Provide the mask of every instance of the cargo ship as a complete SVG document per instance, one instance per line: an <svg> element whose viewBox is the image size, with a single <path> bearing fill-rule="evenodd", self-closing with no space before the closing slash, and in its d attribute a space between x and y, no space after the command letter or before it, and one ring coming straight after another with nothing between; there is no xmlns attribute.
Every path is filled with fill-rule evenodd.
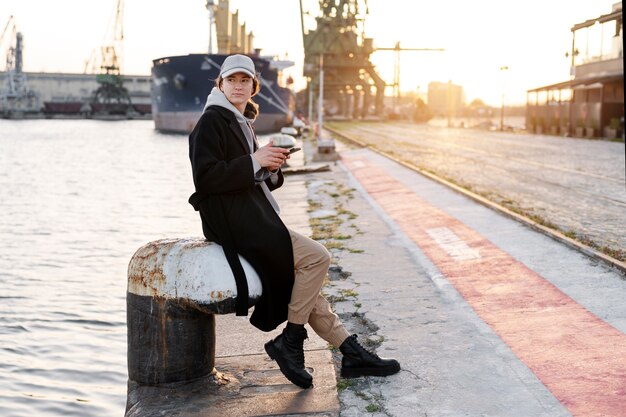
<svg viewBox="0 0 626 417"><path fill-rule="evenodd" d="M225 58L232 54L245 54L253 60L260 81L261 91L252 99L260 106L260 115L253 125L256 133L269 133L278 132L281 128L292 124L296 101L294 93L288 88L282 85L283 70L294 65L294 62L261 55L261 49L253 48L253 36L251 32L247 32L245 23L239 24L239 11L230 12L228 0L206 0L206 8L209 13L209 41L207 53L164 57L153 60L151 90L152 115L156 129L165 132L188 133L193 129L202 112L208 96L218 77L220 68ZM213 34L214 30L216 35L217 51L213 52Z"/></svg>
<svg viewBox="0 0 626 417"><path fill-rule="evenodd" d="M190 133L201 114L208 95L215 84L222 63L229 54L189 54L187 55L165 57L153 60L151 93L152 115L156 129L163 132ZM281 86L279 80L281 70L293 63L289 61L280 61L254 54L247 54L253 59L260 80L261 90L253 99L260 106L260 115L254 123L256 133L270 133L279 131L282 127L291 125L295 108L295 96L289 88Z"/></svg>

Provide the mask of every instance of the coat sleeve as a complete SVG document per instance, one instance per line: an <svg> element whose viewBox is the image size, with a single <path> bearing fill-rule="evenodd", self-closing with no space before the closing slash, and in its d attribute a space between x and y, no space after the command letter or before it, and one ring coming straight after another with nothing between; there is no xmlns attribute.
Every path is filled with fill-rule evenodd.
<svg viewBox="0 0 626 417"><path fill-rule="evenodd" d="M222 121L220 115L209 110L202 116L189 137L189 156L191 161L194 184L198 193L207 194L229 194L242 192L255 186L251 156L243 152L233 157L233 146L231 142L229 151L229 145L226 141L233 141L233 137L226 123Z"/></svg>
<svg viewBox="0 0 626 417"><path fill-rule="evenodd" d="M277 173L277 178L276 183L272 182L272 181L271 177L266 179L265 182L268 187L269 190L272 191L282 186L284 182L284 177L281 169L279 169Z"/></svg>

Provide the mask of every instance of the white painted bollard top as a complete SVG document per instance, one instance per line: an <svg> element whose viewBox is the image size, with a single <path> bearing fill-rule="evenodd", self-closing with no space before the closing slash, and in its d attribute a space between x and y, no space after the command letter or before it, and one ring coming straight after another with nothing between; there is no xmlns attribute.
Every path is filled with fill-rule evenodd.
<svg viewBox="0 0 626 417"><path fill-rule="evenodd" d="M183 238L181 239L164 239L148 243L137 250L130 261L128 269L128 292L140 296L160 297L167 299L183 299L204 307L218 304L223 301L236 298L237 290L234 276L220 245L207 241L203 238ZM246 275L249 291L249 298L258 299L262 292L262 285L257 273L243 257L239 257ZM234 312L234 303L233 310L224 312Z"/></svg>

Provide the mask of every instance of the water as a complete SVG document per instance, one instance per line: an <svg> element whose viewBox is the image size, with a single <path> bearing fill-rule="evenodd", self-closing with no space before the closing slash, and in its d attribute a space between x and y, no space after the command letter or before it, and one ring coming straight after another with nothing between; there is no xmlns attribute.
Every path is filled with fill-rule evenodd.
<svg viewBox="0 0 626 417"><path fill-rule="evenodd" d="M33 120L23 121L0 120L0 417L95 416L120 416L124 413L127 383L125 294L127 265L134 251L146 242L166 237L200 236L201 232L198 216L186 201L192 190L186 135L162 135L154 131L152 121Z"/></svg>

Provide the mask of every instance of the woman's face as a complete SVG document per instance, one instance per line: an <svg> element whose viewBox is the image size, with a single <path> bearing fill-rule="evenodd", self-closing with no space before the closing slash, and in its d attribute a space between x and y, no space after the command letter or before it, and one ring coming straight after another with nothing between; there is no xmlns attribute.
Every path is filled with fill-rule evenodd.
<svg viewBox="0 0 626 417"><path fill-rule="evenodd" d="M253 79L245 73L236 73L224 78L222 83L221 90L229 101L242 113L245 111L246 104L252 95L253 89Z"/></svg>

